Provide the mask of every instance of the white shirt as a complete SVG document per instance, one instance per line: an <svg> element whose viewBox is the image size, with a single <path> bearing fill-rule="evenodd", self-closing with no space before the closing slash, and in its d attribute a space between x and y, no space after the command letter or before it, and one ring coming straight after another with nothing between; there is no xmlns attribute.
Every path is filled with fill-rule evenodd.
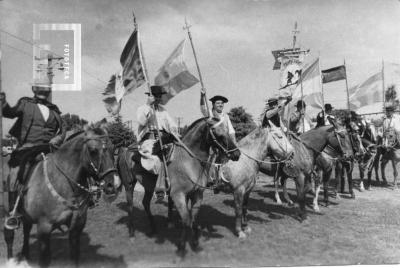
<svg viewBox="0 0 400 268"><path fill-rule="evenodd" d="M40 103L37 104L39 108L44 119L44 121L47 121L49 117L49 108L46 106L42 104L38 104Z"/></svg>
<svg viewBox="0 0 400 268"><path fill-rule="evenodd" d="M137 110L137 120L139 124L138 131L139 139L142 139L145 134L152 128L156 129L156 123L154 115L153 110L149 104L141 105ZM177 133L177 126L175 122L162 105L158 105L156 110L155 115L157 119L158 127L159 130L163 130L170 134L172 132Z"/></svg>
<svg viewBox="0 0 400 268"><path fill-rule="evenodd" d="M393 128L396 132L400 133L400 115L396 114L393 114L391 118L385 118L383 124L385 131L391 128Z"/></svg>
<svg viewBox="0 0 400 268"><path fill-rule="evenodd" d="M219 113L216 110L212 109L209 110L209 114L208 114L207 113L207 109L203 106L201 106L201 111L203 115L203 116L207 117L210 113L210 115L213 115L216 119L217 117L220 121L224 121L225 125L226 123L228 127L228 134L234 136L235 136L235 131L230 120L229 116L223 112Z"/></svg>

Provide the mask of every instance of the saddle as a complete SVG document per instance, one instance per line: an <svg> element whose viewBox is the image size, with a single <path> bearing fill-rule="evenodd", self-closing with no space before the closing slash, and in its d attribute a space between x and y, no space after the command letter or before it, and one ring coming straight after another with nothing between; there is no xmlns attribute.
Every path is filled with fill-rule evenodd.
<svg viewBox="0 0 400 268"><path fill-rule="evenodd" d="M49 144L43 144L39 145L17 149L12 152L10 159L8 163L11 168L20 166L17 176L17 180L21 185L25 185L28 176L37 162L42 161L38 156L42 153L47 154L51 152L51 148Z"/></svg>
<svg viewBox="0 0 400 268"><path fill-rule="evenodd" d="M162 150L158 141L150 139L146 140L140 144L136 142L128 146L128 151L133 153L131 159L136 163L142 166L143 168L151 173L156 175L160 173L162 165L161 159L163 158L163 154L165 155L167 163L170 162L172 153L174 147L174 143L164 144Z"/></svg>

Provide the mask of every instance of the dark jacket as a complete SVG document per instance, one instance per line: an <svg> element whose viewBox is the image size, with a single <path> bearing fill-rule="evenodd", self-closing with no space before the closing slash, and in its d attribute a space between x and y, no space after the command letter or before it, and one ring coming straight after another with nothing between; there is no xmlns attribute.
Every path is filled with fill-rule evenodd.
<svg viewBox="0 0 400 268"><path fill-rule="evenodd" d="M42 103L49 108L49 118L45 121L37 104L37 100L33 98L23 97L17 103L14 107L10 107L7 102L3 107L3 116L11 119L18 118L10 130L9 133L18 140L18 146L21 146L27 143L36 144L47 143L53 140L54 145L61 145L65 137L65 132L59 110L57 106L48 102Z"/></svg>

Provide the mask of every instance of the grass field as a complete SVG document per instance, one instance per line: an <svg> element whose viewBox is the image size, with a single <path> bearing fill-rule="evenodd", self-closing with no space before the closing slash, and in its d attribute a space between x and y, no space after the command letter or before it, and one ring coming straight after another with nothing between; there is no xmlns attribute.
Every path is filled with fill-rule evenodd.
<svg viewBox="0 0 400 268"><path fill-rule="evenodd" d="M89 211L88 222L82 238L81 262L83 267L127 267L192 266L263 266L377 264L400 263L400 190L394 191L390 188L374 187L372 191L356 192L356 200L351 200L344 194L340 200L332 199L329 207L321 206L321 213L314 213L308 206L309 218L301 224L297 219L295 208L276 205L273 199L273 187L271 178L262 177L250 197L249 206L249 224L253 231L247 239L239 240L234 234L234 223L233 196L228 194L214 194L206 190L203 204L202 217L204 225L201 241L204 250L197 254L190 251L183 260L177 258L175 254L179 231L177 228L167 228L166 223L167 208L165 204L151 204L159 231L157 236L149 238L146 234L149 230L141 203L142 192L136 192L135 205L136 240L132 243L128 239L126 204L123 192L112 205L101 202L99 206ZM55 231L52 240L52 266L64 266L69 257L67 236ZM38 254L35 227L31 240L32 264L37 262ZM22 245L22 232L18 229L14 246L15 252L19 252ZM5 242L0 239L1 264L5 262ZM289 183L290 193L294 199L294 183ZM311 206L311 195L307 201Z"/></svg>

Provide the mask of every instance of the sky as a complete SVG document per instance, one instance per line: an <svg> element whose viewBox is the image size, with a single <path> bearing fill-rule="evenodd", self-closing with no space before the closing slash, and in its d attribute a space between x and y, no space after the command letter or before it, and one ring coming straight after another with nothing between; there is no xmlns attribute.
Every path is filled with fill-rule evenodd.
<svg viewBox="0 0 400 268"><path fill-rule="evenodd" d="M183 29L185 16L191 25L192 36L208 97L218 94L226 96L229 100L225 107L226 111L241 105L257 120L265 105L265 100L274 95L279 87L279 71L272 71L274 60L271 50L291 47L294 22L298 22L298 45L311 51L306 58L307 63L319 56L321 68L325 69L346 63L349 87L358 84L381 69L382 61L400 63L400 26L399 22L400 0L298 0L203 0L122 0L118 1L96 0L34 0L0 0L0 44L2 52L1 71L2 90L6 92L9 103L13 105L20 97L33 95L30 84L32 80L32 45L10 36L5 31L24 40L33 41L33 24L46 23L81 23L82 65L82 91L59 91L53 93L53 101L63 113L77 114L89 121L97 121L107 116L101 94L110 76L120 68L119 58L125 44L133 30L132 10L136 16L150 81L153 82L159 68L181 40L188 36ZM201 116L199 107L200 83L174 97L166 106L172 117L181 117L182 125L189 124ZM136 109L146 101L144 85L123 99L121 114L124 121L132 120L135 127ZM346 108L345 81L329 83L324 88L324 99L337 108ZM198 76L190 46L185 47L185 60L191 72ZM6 133L14 120L3 119L3 128Z"/></svg>

